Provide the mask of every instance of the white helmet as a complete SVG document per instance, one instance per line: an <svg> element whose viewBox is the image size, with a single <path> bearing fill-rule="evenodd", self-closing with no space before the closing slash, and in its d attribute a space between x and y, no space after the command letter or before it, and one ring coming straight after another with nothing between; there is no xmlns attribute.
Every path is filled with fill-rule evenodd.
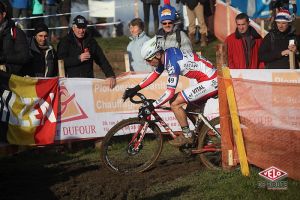
<svg viewBox="0 0 300 200"><path fill-rule="evenodd" d="M160 51L162 48L157 44L157 40L156 36L152 38L144 43L141 49L141 55L144 60L146 60L154 56L156 52Z"/></svg>

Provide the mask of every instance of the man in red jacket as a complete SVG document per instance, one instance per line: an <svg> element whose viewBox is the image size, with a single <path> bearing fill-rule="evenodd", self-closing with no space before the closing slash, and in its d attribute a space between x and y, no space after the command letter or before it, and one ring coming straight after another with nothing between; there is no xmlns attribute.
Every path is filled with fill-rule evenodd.
<svg viewBox="0 0 300 200"><path fill-rule="evenodd" d="M234 69L259 69L264 68L264 63L259 61L258 55L258 51L262 41L262 38L252 26L251 27L248 15L244 13L239 13L235 19L237 28L235 32L228 36L225 41L227 48L228 64L229 68Z"/></svg>

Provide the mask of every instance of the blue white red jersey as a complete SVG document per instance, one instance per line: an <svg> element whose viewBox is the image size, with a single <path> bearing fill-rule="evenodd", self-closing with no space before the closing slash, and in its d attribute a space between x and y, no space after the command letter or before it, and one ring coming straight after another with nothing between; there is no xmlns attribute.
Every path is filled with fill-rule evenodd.
<svg viewBox="0 0 300 200"><path fill-rule="evenodd" d="M196 79L198 83L209 80L215 79L217 76L217 70L212 64L212 63L207 60L199 55L193 52L177 49L179 48L170 48L165 50L164 64L155 68L155 70L148 75L143 82L140 83L141 88L145 88L157 79L162 73L165 69L167 71L169 76L168 78L167 89L165 93L157 100L153 104L155 108L163 104L172 98L175 94L175 92L180 76L184 76L191 79Z"/></svg>

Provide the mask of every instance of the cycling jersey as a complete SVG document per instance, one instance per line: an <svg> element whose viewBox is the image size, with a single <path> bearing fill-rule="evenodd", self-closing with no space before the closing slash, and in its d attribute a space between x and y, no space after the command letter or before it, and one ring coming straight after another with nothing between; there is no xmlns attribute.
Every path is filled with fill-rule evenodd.
<svg viewBox="0 0 300 200"><path fill-rule="evenodd" d="M157 100L153 104L154 107L157 107L165 103L169 100L175 95L175 91L179 80L179 75L189 78L198 80L196 81L199 83L184 90L180 93L186 102L190 102L194 101L203 100L203 98L208 98L217 94L217 71L215 67L209 61L195 53L189 51L181 50L177 48L170 48L165 51L165 60L163 65L159 66L151 73L139 84L141 88L145 88L157 79L162 73L165 69L167 71L169 76L168 78L167 89L165 93Z"/></svg>

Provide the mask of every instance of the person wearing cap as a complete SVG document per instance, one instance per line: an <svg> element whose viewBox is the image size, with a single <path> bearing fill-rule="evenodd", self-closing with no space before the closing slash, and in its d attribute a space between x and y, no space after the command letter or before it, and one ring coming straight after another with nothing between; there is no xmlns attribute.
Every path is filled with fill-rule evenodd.
<svg viewBox="0 0 300 200"><path fill-rule="evenodd" d="M225 42L227 50L228 67L231 69L259 69L264 68L264 63L259 61L258 56L258 51L262 41L262 38L257 32L250 24L250 21L248 15L244 13L241 13L236 16L235 20L236 24L236 28L235 32L231 34L226 38Z"/></svg>
<svg viewBox="0 0 300 200"><path fill-rule="evenodd" d="M28 37L28 42L30 50L30 59L23 69L23 75L33 77L53 77L58 75L58 61L57 57L56 52L53 47L53 46L48 43L48 37L49 31L47 26L43 23L40 23L35 26L33 36L29 38Z"/></svg>
<svg viewBox="0 0 300 200"><path fill-rule="evenodd" d="M112 68L104 54L101 48L96 41L90 34L87 30L88 21L82 16L78 15L73 19L72 26L67 36L61 39L59 43L57 48L58 58L64 60L64 65L67 78L68 77L73 77L94 78L93 61L101 68L108 80L111 88L115 86L116 82L115 78L115 74Z"/></svg>
<svg viewBox="0 0 300 200"><path fill-rule="evenodd" d="M277 14L275 18L275 24L272 29L264 38L260 47L259 52L259 57L265 64L266 69L290 69L289 62L289 56L290 52L295 53L295 67L299 69L300 54L299 56L300 43L299 36L296 37L295 30L291 24L292 18L288 10L280 10Z"/></svg>
<svg viewBox="0 0 300 200"><path fill-rule="evenodd" d="M183 134L170 141L170 144L178 147L188 143L189 144L193 143L193 134L188 125L187 116L183 107L186 103L190 108L193 104L200 105L197 103L204 102L208 99L217 95L218 91L217 69L213 66L211 62L191 51L181 50L178 48L169 48L164 51L156 42L157 38L155 37L145 42L141 50L141 55L147 63L156 69L148 75L141 83L132 88L127 88L122 96L124 101L128 98L132 97L140 90L150 85L166 70L169 76L167 80L167 89L157 100L142 108L139 114L139 117L146 118L151 114L152 110L159 107L167 102L170 102L170 106L182 129ZM190 79L196 80L197 83L179 92L175 92L179 82L180 76L184 76Z"/></svg>
<svg viewBox="0 0 300 200"><path fill-rule="evenodd" d="M168 48L173 47L179 48L182 50L187 50L192 51L192 46L191 42L186 34L186 33L179 29L176 23L177 23L176 16L176 11L174 7L168 4L165 4L164 6L160 8L160 20L162 27L163 28L159 29L156 35L157 37L157 41L158 45L162 47L164 50Z"/></svg>
<svg viewBox="0 0 300 200"><path fill-rule="evenodd" d="M6 5L2 2L0 2L0 45L0 65L5 65L5 71L10 74L23 75L21 71L25 63L27 63L29 56L29 48L27 42L25 33L21 29L15 25L15 22L11 20L6 11Z"/></svg>

